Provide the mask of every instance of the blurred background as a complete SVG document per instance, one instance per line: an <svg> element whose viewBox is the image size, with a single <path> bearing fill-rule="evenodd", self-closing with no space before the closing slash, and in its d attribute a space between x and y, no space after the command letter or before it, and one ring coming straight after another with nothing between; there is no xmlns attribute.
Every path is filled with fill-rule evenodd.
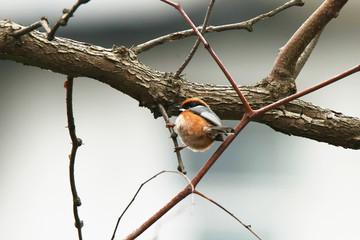
<svg viewBox="0 0 360 240"><path fill-rule="evenodd" d="M263 124L250 123L203 179L197 189L221 204L247 224L261 237L266 240L279 239L359 239L360 192L360 152L278 133ZM66 76L9 61L0 60L0 239L77 239L72 210L72 199L68 175L68 157L71 147L66 118L64 81ZM172 143L162 118L154 119L149 110L138 106L138 102L106 85L88 78L75 78L73 102L77 134L85 143L78 150L75 166L77 189L83 204L78 211L84 223L83 232L84 239L110 239L117 219L142 182L164 169L175 170L177 165ZM80 7L66 27L56 32L59 36L110 48L114 45L130 47L165 34L189 28L177 11L158 0L118 1L103 0L90 2ZM259 81L269 73L278 51L298 28L323 1L309 1L302 7L294 7L255 25L252 33L243 30L208 34L207 38L238 84L250 84ZM304 89L340 73L360 63L359 1L349 1L338 17L328 25L310 59L297 79L298 90ZM223 211L198 196L185 199L142 235L139 239L186 239L190 240L241 239L256 239L253 235ZM146 185L121 221L116 238L121 239L130 233L166 203L188 183L180 175L167 173L158 177ZM303 98L317 105L360 118L359 97L359 74L354 75ZM62 8L71 8L75 0L52 1L36 0L30 2L21 0L13 1L6 0L1 2L0 17L28 26L43 16L48 16L51 26L61 15ZM234 0L216 1L210 21L212 25L240 22L269 11L281 5L286 1ZM146 64L161 71L176 71L195 41L193 37L159 46L141 54L139 58ZM202 83L228 84L226 79L205 50L201 47L185 71L187 80ZM183 149L182 154L189 178L192 178L220 144L216 144L205 153L195 153ZM196 24L201 24L210 0L181 0L183 7ZM226 125L235 126L237 121L224 121Z"/></svg>

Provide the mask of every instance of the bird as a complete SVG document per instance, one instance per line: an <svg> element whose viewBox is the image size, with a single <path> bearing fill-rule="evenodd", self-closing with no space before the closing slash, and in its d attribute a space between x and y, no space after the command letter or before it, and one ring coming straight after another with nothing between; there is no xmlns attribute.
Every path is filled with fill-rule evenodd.
<svg viewBox="0 0 360 240"><path fill-rule="evenodd" d="M225 126L223 126L220 119L203 100L193 97L195 98L190 98L183 101L179 109L180 113L175 121L175 125L179 136L185 147L180 147L180 149L187 147L192 150L196 152L198 151L202 152L208 150L212 145L216 141L224 141L224 135L235 132L233 128Z"/></svg>

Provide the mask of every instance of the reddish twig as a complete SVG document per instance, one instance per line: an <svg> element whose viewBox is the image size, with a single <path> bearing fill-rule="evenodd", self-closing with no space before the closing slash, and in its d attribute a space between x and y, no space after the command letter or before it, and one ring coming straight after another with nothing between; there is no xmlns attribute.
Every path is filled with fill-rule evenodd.
<svg viewBox="0 0 360 240"><path fill-rule="evenodd" d="M290 101L298 98L308 94L314 91L324 87L339 80L344 78L357 72L360 71L360 65L358 65L336 76L325 81L314 86L297 93L294 94L280 100L257 110L254 110L252 114L249 115L249 118L253 118L265 112L275 108Z"/></svg>
<svg viewBox="0 0 360 240"><path fill-rule="evenodd" d="M154 215L146 221L137 229L132 233L125 238L126 240L134 239L140 235L148 228L153 224L165 214L173 207L182 200L192 193L194 188L195 188L202 178L211 167L226 149L235 138L246 125L249 121L248 117L243 117L239 124L235 128L235 134L229 135L216 151L191 181L191 184L188 185L180 192L170 201Z"/></svg>
<svg viewBox="0 0 360 240"><path fill-rule="evenodd" d="M67 116L69 133L72 141L72 148L71 153L69 156L70 160L69 169L70 182L73 199L73 210L75 221L75 226L78 230L78 234L79 240L82 240L82 234L81 230L84 222L80 220L78 212L78 207L81 206L81 201L77 193L75 181L74 169L75 161L76 154L78 147L82 145L82 140L76 136L74 119L73 112L72 103L73 81L73 77L68 76L64 86L65 86L66 90L66 100Z"/></svg>
<svg viewBox="0 0 360 240"><path fill-rule="evenodd" d="M231 143L248 123L254 119L255 117L280 105L310 93L316 90L326 86L334 82L350 75L356 72L360 71L360 65L357 66L337 76L312 87L298 93L292 95L258 110L252 110L240 90L239 90L229 74L210 46L188 17L180 5L167 0L161 0L164 2L176 8L184 17L191 26L203 43L205 47L209 52L222 70L239 96L245 107L245 113L241 120L235 128L235 134L229 135L191 181L193 187L195 188L211 167L217 160ZM169 202L155 214L145 222L131 234L125 239L134 239L147 229L173 207L183 199L193 192L189 184Z"/></svg>
<svg viewBox="0 0 360 240"><path fill-rule="evenodd" d="M244 106L246 112L250 113L252 110L248 102L243 95L241 91L236 84L227 70L211 47L210 45L199 31L191 20L186 13L182 8L180 4L177 4L167 0L160 0L172 6L180 12L191 27L196 33L199 38L205 47L211 55L231 84L236 92L240 98L240 99Z"/></svg>
<svg viewBox="0 0 360 240"><path fill-rule="evenodd" d="M238 218L232 213L224 207L212 199L200 192L196 190L195 189L194 193L200 196L214 204L223 210L227 213L242 225L252 233L257 239L261 240L261 238L251 229L251 225L247 225L245 224Z"/></svg>

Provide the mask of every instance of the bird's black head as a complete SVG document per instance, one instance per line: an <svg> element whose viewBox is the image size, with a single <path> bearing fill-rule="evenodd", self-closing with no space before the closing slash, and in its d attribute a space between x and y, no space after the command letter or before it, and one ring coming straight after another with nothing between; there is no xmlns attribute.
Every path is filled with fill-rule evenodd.
<svg viewBox="0 0 360 240"><path fill-rule="evenodd" d="M196 106L204 106L208 108L210 107L202 100L197 98L191 98L186 100L181 104L180 111L185 111L183 110L189 109Z"/></svg>

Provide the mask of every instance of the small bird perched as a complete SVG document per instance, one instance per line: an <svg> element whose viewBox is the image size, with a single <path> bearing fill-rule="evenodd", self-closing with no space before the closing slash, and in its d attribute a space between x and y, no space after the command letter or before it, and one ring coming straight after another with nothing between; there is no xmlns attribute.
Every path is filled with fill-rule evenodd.
<svg viewBox="0 0 360 240"><path fill-rule="evenodd" d="M182 142L193 151L204 151L210 148L214 141L224 141L223 134L232 133L234 132L234 128L223 126L220 119L210 108L203 100L196 98L191 98L184 101L181 105L179 111L181 111L175 122L175 127L176 125L178 135L179 135Z"/></svg>

